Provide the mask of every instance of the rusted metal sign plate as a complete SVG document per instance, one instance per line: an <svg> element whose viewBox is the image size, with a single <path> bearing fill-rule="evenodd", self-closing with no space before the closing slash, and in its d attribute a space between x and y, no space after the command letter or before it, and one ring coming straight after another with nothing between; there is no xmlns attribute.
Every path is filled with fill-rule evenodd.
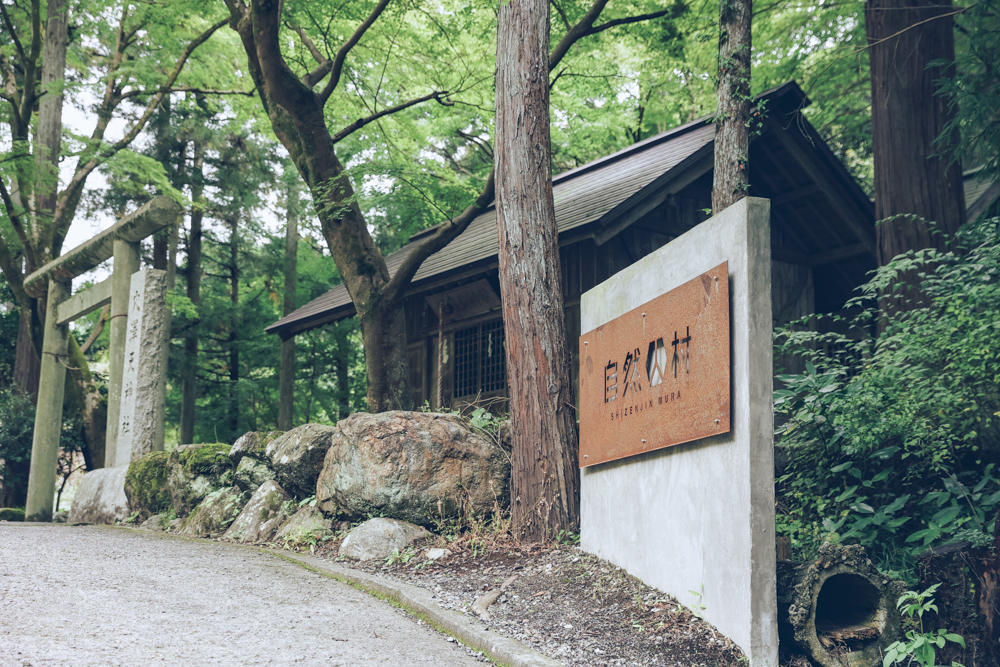
<svg viewBox="0 0 1000 667"><path fill-rule="evenodd" d="M723 264L580 337L580 467L586 467L730 431L730 329L728 263Z"/></svg>

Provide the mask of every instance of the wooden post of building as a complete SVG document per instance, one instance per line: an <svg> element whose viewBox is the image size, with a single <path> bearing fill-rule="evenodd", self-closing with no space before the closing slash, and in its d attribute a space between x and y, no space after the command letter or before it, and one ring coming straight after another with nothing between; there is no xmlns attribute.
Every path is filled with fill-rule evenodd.
<svg viewBox="0 0 1000 667"><path fill-rule="evenodd" d="M126 339L130 284L132 274L139 270L139 244L115 238L113 255L112 292L110 312L109 357L109 373L108 406L105 467L112 467L116 466L117 438L119 424L123 367Z"/></svg>
<svg viewBox="0 0 1000 667"><path fill-rule="evenodd" d="M61 433L66 370L65 361L68 348L68 324L58 324L58 305L70 296L71 283L51 278L48 285L47 306L44 327L38 401L36 410L25 517L27 521L49 522L52 518L59 442Z"/></svg>

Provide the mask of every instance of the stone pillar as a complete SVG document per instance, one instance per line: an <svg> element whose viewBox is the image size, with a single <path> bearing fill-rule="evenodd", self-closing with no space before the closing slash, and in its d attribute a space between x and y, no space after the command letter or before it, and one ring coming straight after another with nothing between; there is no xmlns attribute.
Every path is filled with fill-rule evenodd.
<svg viewBox="0 0 1000 667"><path fill-rule="evenodd" d="M117 466L126 465L139 456L154 451L162 451L164 442L164 410L161 404L160 384L165 375L166 367L164 356L165 327L169 326L169 314L165 307L166 271L147 268L133 274L131 281L122 377L122 386L115 460Z"/></svg>
<svg viewBox="0 0 1000 667"><path fill-rule="evenodd" d="M105 467L114 467L116 463L116 446L119 421L124 353L126 334L130 282L132 274L139 270L139 244L116 239L113 244L112 297L109 318L109 368L108 401L105 456ZM122 462L127 464L129 460Z"/></svg>
<svg viewBox="0 0 1000 667"><path fill-rule="evenodd" d="M58 305L70 296L71 287L68 282L51 279L48 286L47 304L43 335L42 354L39 387L33 437L25 520L47 522L52 520L58 451L61 432L66 369L65 363L68 349L68 324L58 325Z"/></svg>

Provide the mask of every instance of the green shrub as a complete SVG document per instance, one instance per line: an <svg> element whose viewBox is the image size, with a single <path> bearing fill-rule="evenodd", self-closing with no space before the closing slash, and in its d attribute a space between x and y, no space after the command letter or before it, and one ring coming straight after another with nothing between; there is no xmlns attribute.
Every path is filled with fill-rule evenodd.
<svg viewBox="0 0 1000 667"><path fill-rule="evenodd" d="M0 480L4 485L14 488L26 489L30 462L35 409L29 397L7 390L0 390Z"/></svg>
<svg viewBox="0 0 1000 667"><path fill-rule="evenodd" d="M855 316L830 323L845 335L802 329L803 321L776 332L776 354L795 354L808 360L804 373L778 376L785 387L775 392L775 408L784 421L775 434L788 455L788 466L777 482L779 532L791 536L799 557L809 557L824 537L834 534L841 539L861 542L886 568L907 571L913 555L930 544L963 535L991 533L1000 498L1000 268L1000 221L992 219L964 227L950 252L923 251L904 254L876 272L848 307ZM878 296L902 293L902 276L919 276L924 306L888 317L879 336Z"/></svg>

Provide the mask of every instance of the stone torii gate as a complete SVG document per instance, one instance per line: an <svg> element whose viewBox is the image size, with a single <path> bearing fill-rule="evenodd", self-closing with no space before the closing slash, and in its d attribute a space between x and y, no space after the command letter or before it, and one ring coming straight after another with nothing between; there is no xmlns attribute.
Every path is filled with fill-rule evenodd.
<svg viewBox="0 0 1000 667"><path fill-rule="evenodd" d="M164 413L162 399L166 368L165 351L165 271L150 269L140 270L139 242L176 222L183 209L168 197L158 196L101 233L30 274L23 285L32 297L47 296L37 407L34 428L25 516L27 521L52 521L58 449L61 431L70 322L110 303L109 387L104 467L126 466L135 455L163 449ZM96 285L71 296L71 280L113 256L113 276Z"/></svg>

